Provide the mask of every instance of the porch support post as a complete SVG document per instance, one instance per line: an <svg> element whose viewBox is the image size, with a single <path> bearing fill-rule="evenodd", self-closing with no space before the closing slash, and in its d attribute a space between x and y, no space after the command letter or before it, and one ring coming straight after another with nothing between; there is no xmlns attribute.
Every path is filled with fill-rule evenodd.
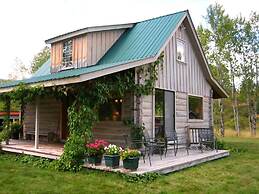
<svg viewBox="0 0 259 194"><path fill-rule="evenodd" d="M39 99L37 96L35 104L35 149L38 149L39 141Z"/></svg>

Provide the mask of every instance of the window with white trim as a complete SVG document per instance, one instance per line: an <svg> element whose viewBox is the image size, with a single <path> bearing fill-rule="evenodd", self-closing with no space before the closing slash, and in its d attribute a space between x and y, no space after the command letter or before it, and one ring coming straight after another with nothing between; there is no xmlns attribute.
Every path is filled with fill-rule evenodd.
<svg viewBox="0 0 259 194"><path fill-rule="evenodd" d="M68 40L64 42L63 43L63 51L62 58L63 56L62 61L62 69L64 69L72 67L72 40Z"/></svg>
<svg viewBox="0 0 259 194"><path fill-rule="evenodd" d="M203 99L202 97L192 96L188 96L189 110L189 119L201 119L199 120L203 119Z"/></svg>
<svg viewBox="0 0 259 194"><path fill-rule="evenodd" d="M177 60L183 62L185 62L186 61L185 56L185 42L179 39L177 39L177 49L176 47L177 53Z"/></svg>

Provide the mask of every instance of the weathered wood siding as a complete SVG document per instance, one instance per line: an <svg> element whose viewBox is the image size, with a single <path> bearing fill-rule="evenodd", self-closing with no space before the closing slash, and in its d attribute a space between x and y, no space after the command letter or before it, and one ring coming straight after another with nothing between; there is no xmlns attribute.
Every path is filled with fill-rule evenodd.
<svg viewBox="0 0 259 194"><path fill-rule="evenodd" d="M153 95L147 95L149 96L145 96L141 97L140 112L140 122L143 123L144 123L145 129L147 131L145 131L148 136L151 137L153 136L153 132L154 114L154 100Z"/></svg>
<svg viewBox="0 0 259 194"><path fill-rule="evenodd" d="M165 48L164 53L164 63L162 67L159 67L158 79L156 85L157 88L163 89L197 95L206 96L208 97L210 93L210 88L211 88L204 75L203 76L203 71L200 65L199 66L199 61L195 53L196 51L194 50L189 38L185 30L183 30L180 34L179 29L174 35L172 39L170 40ZM186 62L184 63L177 61L176 56L176 43L177 37L185 42L185 46Z"/></svg>
<svg viewBox="0 0 259 194"><path fill-rule="evenodd" d="M120 29L118 30L112 30L97 32L91 32L84 35L79 36L72 39L73 43L72 44L72 59L73 67L78 68L89 66L96 64L98 61L118 39L122 34L124 31L124 29ZM51 72L56 72L60 70L61 68L62 60L63 46L63 42L56 42L58 43L53 43L51 46Z"/></svg>
<svg viewBox="0 0 259 194"><path fill-rule="evenodd" d="M39 133L47 133L52 132L56 134L60 137L61 133L61 125L60 127L61 119L61 103L54 98L44 98L39 100ZM24 115L24 132L26 135L26 132L35 130L35 102L33 102L26 105Z"/></svg>
<svg viewBox="0 0 259 194"><path fill-rule="evenodd" d="M118 30L113 30L97 32L92 32L87 34L87 52L88 50L87 59L89 67L91 65L92 65L96 64L100 59L108 50L118 39L122 34L125 31L122 29Z"/></svg>
<svg viewBox="0 0 259 194"><path fill-rule="evenodd" d="M175 92L175 128L179 134L185 134L185 128L188 124L191 127L209 127L209 101L210 91L211 87L204 76L203 71L199 63L200 63L189 37L185 30L180 30L178 29L170 41L169 41L164 50L164 61L163 65L158 66L158 79L156 83L156 88ZM154 124L154 118L155 110L154 112L155 105L154 107L155 100L153 95L142 97L142 112L141 116L142 118L142 122L144 123L149 134L153 134ZM188 95L197 95L203 97L203 120L189 120L188 113ZM176 43L177 37L185 42L185 52L186 58L184 63L177 61L176 56Z"/></svg>

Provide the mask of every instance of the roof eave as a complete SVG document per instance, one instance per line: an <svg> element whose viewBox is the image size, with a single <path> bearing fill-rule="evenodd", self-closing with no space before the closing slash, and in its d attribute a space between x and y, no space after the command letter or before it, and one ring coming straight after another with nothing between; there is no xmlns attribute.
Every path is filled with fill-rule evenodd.
<svg viewBox="0 0 259 194"><path fill-rule="evenodd" d="M197 32L196 31L188 10L187 11L187 18L190 25L192 31L194 35L194 37L197 43L198 48L200 51L202 61L204 64L207 76L207 79L208 81L211 85L214 92L213 98L217 99L220 98L228 98L229 96L228 94L222 87L215 79L211 73L210 69L209 68L207 60L205 56L205 54L201 46L201 44L198 38Z"/></svg>
<svg viewBox="0 0 259 194"><path fill-rule="evenodd" d="M45 41L46 44L50 44L61 41L67 39L84 34L91 32L103 31L114 30L125 29L133 27L134 23L129 23L127 24L110 25L100 26L89 27L81 29L67 33L60 35L57 36L46 40Z"/></svg>

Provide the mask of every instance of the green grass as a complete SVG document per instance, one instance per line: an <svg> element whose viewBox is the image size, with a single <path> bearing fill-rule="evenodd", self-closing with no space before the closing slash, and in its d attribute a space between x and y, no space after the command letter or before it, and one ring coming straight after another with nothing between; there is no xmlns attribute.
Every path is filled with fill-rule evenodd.
<svg viewBox="0 0 259 194"><path fill-rule="evenodd" d="M0 193L6 194L13 193L17 194L24 193L49 193L53 194L58 193L125 193L187 193L259 193L259 139L245 138L224 138L228 144L246 151L247 152L231 153L230 157L210 162L194 167L182 171L159 177L154 182L146 183L130 183L117 174L94 171L89 171L85 170L75 174L67 172L59 172L47 169L41 169L6 158L0 155Z"/></svg>

